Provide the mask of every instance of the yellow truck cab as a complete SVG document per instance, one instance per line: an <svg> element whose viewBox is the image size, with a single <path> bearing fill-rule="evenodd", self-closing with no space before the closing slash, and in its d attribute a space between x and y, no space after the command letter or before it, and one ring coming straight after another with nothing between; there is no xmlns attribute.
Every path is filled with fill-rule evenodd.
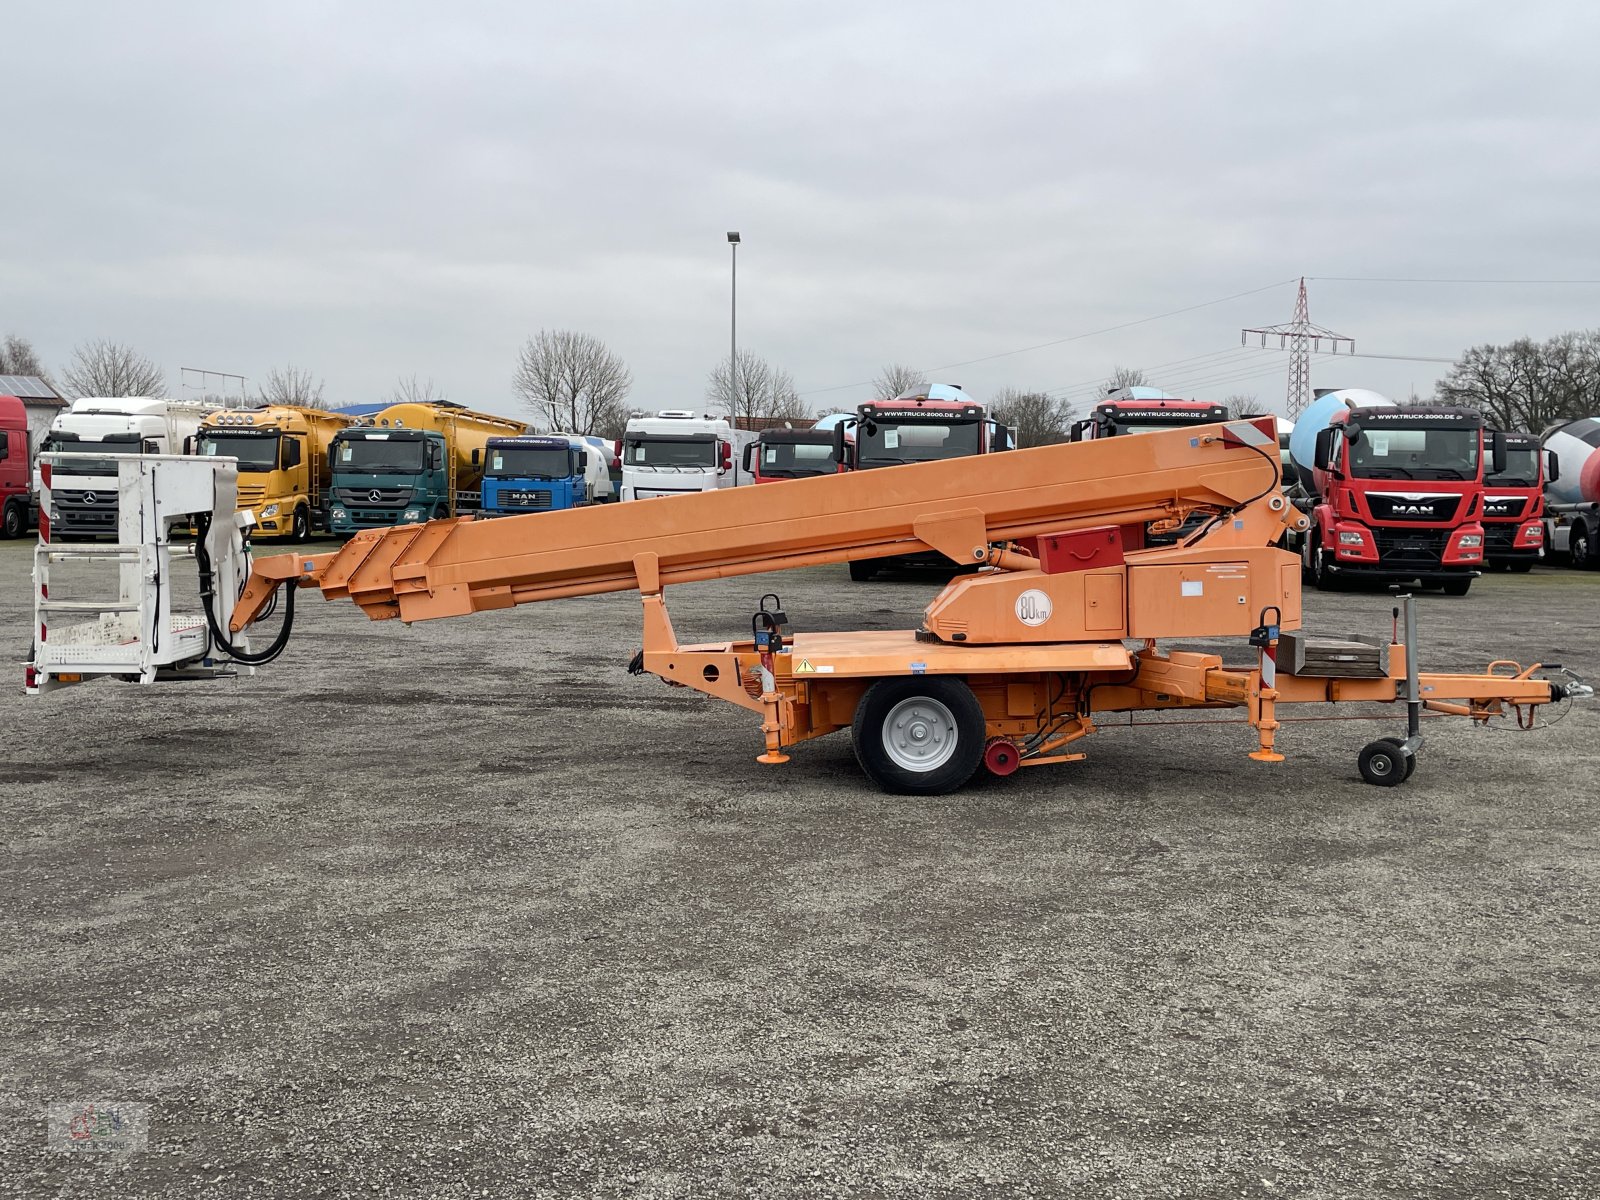
<svg viewBox="0 0 1600 1200"><path fill-rule="evenodd" d="M220 410L207 417L199 432L197 452L202 456L238 458L238 511L252 511L256 517L253 538L305 541L314 529L326 527L326 500L331 476L329 450L335 434L353 423L349 416L306 407L276 405L247 410Z"/></svg>

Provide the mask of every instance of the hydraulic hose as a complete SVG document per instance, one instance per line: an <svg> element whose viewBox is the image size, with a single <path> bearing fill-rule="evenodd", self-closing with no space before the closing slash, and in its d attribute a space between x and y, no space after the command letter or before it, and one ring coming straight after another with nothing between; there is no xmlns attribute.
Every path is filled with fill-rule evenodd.
<svg viewBox="0 0 1600 1200"><path fill-rule="evenodd" d="M283 623L273 641L265 650L258 652L245 651L233 645L227 633L216 619L214 606L215 578L210 557L205 545L210 523L209 514L198 514L196 518L197 539L195 553L199 577L199 594L207 625L214 643L232 659L246 665L263 665L279 657L287 645L292 631L296 588L293 583L286 583L280 590L285 590Z"/></svg>

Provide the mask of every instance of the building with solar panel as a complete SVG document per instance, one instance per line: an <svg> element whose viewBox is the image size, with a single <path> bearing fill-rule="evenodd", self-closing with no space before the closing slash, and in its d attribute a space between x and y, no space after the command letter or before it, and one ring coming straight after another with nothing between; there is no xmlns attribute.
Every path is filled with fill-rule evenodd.
<svg viewBox="0 0 1600 1200"><path fill-rule="evenodd" d="M36 452L52 421L68 404L47 381L35 376L0 375L0 396L13 396L21 401L27 414L30 454Z"/></svg>

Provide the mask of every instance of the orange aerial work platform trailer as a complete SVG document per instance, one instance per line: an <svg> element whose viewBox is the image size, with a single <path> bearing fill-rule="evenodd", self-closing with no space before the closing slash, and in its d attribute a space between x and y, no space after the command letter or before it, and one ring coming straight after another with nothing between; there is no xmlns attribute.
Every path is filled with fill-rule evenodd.
<svg viewBox="0 0 1600 1200"><path fill-rule="evenodd" d="M256 559L229 612L206 611L215 649L246 665L270 661L287 643L297 589L316 587L329 599L349 598L375 619L423 620L467 615L548 599L638 589L644 608L643 648L630 667L718 698L759 715L765 763L782 763L800 742L848 728L865 772L887 790L934 794L960 787L981 767L1003 776L1019 768L1083 758L1077 743L1095 731L1096 714L1178 708L1238 708L1254 730L1251 758L1277 762L1278 706L1295 703L1406 702L1408 736L1375 741L1360 753L1360 771L1375 784L1399 783L1414 767L1424 707L1484 720L1512 711L1528 722L1535 707L1588 689L1532 676L1535 666L1498 663L1481 675L1420 674L1415 668L1410 604L1405 639L1315 640L1301 631L1299 562L1276 543L1305 520L1280 494L1276 428L1268 418L864 472L482 522L464 518L360 533L336 553ZM673 584L929 551L978 568L950 583L928 607L919 629L864 633L793 633L775 595L762 597L748 641L680 645L668 616L664 592ZM1160 640L1233 637L1249 650L1249 665L1227 664L1220 655L1161 649ZM210 578L239 577L238 565L211 555L229 540L211 536L197 549L204 598L215 592ZM270 648L252 653L245 636L281 594L285 620ZM1193 529L1179 544L1136 550L1152 521Z"/></svg>

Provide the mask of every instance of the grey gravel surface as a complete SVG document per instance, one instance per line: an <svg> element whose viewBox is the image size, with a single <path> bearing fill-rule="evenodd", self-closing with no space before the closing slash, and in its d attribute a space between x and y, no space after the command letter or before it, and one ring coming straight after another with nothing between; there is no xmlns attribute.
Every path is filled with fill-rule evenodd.
<svg viewBox="0 0 1600 1200"><path fill-rule="evenodd" d="M801 747L786 768L761 767L751 715L623 670L639 639L637 598L621 594L407 628L309 598L287 656L255 679L145 689L102 683L25 701L16 671L0 700L0 1196L1266 1196L1600 1196L1596 910L1600 705L1574 705L1554 728L1528 734L1436 721L1416 777L1395 790L1360 783L1355 752L1402 720L1289 725L1283 766L1254 764L1243 727L1111 727L1086 744L1090 758L929 800L880 796L860 777L846 735ZM1423 600L1424 666L1479 669L1493 657L1553 657L1600 678L1600 573L1485 577L1468 598ZM926 578L850 585L842 567L679 588L668 597L683 638L736 636L761 590L778 589L797 628L905 628L938 587ZM149 1104L150 1149L89 1157L46 1149L44 1107L82 1097ZM15 664L28 644L30 548L0 542L0 641ZM1388 630L1386 596L1308 594L1309 625L1327 633Z"/></svg>

